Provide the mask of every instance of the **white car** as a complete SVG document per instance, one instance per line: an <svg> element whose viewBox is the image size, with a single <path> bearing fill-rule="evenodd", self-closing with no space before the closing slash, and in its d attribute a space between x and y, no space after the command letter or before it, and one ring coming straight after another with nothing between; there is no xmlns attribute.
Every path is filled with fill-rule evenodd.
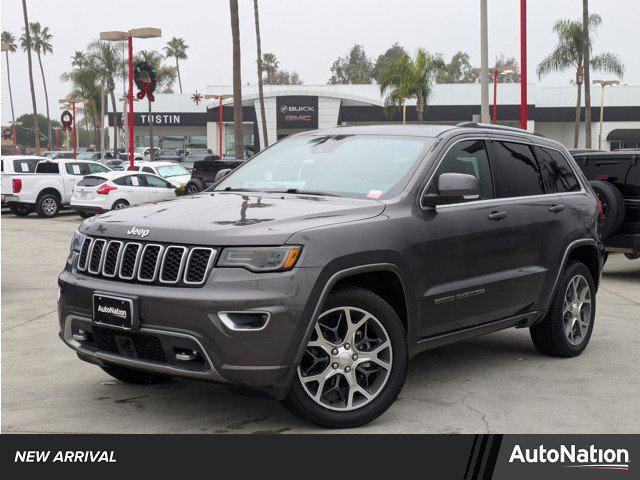
<svg viewBox="0 0 640 480"><path fill-rule="evenodd" d="M113 171L104 173L86 176L75 185L71 198L71 207L84 217L114 209L124 208L128 206L176 198L175 186L166 180L155 175L132 171Z"/></svg>
<svg viewBox="0 0 640 480"><path fill-rule="evenodd" d="M55 217L58 213L60 208L69 204L72 191L76 183L86 175L91 174L98 174L109 171L109 168L97 162L68 159L47 159L37 162L34 174L21 173L2 180L2 192L4 201L16 216L26 216L35 210L39 216L48 218Z"/></svg>
<svg viewBox="0 0 640 480"><path fill-rule="evenodd" d="M135 165L140 171L154 174L163 178L175 185L177 187L182 187L190 180L191 176L190 172L181 165L175 162L165 161L154 161L152 162L136 162Z"/></svg>

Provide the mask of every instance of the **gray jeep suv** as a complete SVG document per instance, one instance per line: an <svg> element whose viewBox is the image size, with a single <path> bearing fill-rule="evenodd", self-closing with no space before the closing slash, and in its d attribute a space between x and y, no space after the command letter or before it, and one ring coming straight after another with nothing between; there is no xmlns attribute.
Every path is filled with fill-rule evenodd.
<svg viewBox="0 0 640 480"><path fill-rule="evenodd" d="M409 358L422 350L511 327L528 327L535 346L544 354L568 357L580 354L588 344L594 324L597 288L601 270L597 199L566 149L558 143L520 130L469 123L456 126L361 126L302 133L282 140L254 157L213 187L197 195L109 212L85 221L76 233L66 265L59 277L59 335L83 360L96 364L120 381L151 384L174 376L223 383L237 390L256 389L273 395L295 414L326 427L352 427L375 419L390 406L402 388Z"/></svg>

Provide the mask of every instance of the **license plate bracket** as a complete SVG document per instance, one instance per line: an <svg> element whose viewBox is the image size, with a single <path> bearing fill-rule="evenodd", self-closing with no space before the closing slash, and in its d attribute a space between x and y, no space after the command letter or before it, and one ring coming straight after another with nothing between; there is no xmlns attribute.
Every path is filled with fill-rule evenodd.
<svg viewBox="0 0 640 480"><path fill-rule="evenodd" d="M128 330L130 329L137 330L139 327L138 304L138 298L135 296L128 296L116 295L104 292L95 292L93 295L93 320L95 323Z"/></svg>

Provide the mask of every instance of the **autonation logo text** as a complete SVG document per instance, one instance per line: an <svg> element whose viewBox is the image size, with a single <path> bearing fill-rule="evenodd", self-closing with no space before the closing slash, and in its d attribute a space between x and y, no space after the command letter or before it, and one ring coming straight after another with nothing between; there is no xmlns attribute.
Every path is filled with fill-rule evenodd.
<svg viewBox="0 0 640 480"><path fill-rule="evenodd" d="M629 453L627 449L604 449L591 445L587 448L579 448L574 445L562 445L558 448L547 448L543 445L540 445L536 448L523 448L516 444L513 449L508 463L562 463L564 467L571 468L601 469L610 470L629 470Z"/></svg>

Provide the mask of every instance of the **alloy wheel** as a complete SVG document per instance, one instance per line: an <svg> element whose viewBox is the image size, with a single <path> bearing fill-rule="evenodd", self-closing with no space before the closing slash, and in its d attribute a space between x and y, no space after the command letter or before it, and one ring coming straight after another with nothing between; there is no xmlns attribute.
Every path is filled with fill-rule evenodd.
<svg viewBox="0 0 640 480"><path fill-rule="evenodd" d="M355 307L337 307L320 314L311 338L306 347L298 372L299 379L305 391L316 403L331 410L350 411L357 409L373 401L383 389L390 375L393 359L393 351L390 339L382 323L371 313Z"/></svg>
<svg viewBox="0 0 640 480"><path fill-rule="evenodd" d="M587 280L581 275L575 275L568 283L565 293L563 307L563 318L565 335L568 341L573 345L580 345L584 340L587 334L591 320L592 307L591 296L591 291Z"/></svg>
<svg viewBox="0 0 640 480"><path fill-rule="evenodd" d="M50 197L46 197L42 202L42 211L48 216L54 216L57 210L57 205L56 200Z"/></svg>

